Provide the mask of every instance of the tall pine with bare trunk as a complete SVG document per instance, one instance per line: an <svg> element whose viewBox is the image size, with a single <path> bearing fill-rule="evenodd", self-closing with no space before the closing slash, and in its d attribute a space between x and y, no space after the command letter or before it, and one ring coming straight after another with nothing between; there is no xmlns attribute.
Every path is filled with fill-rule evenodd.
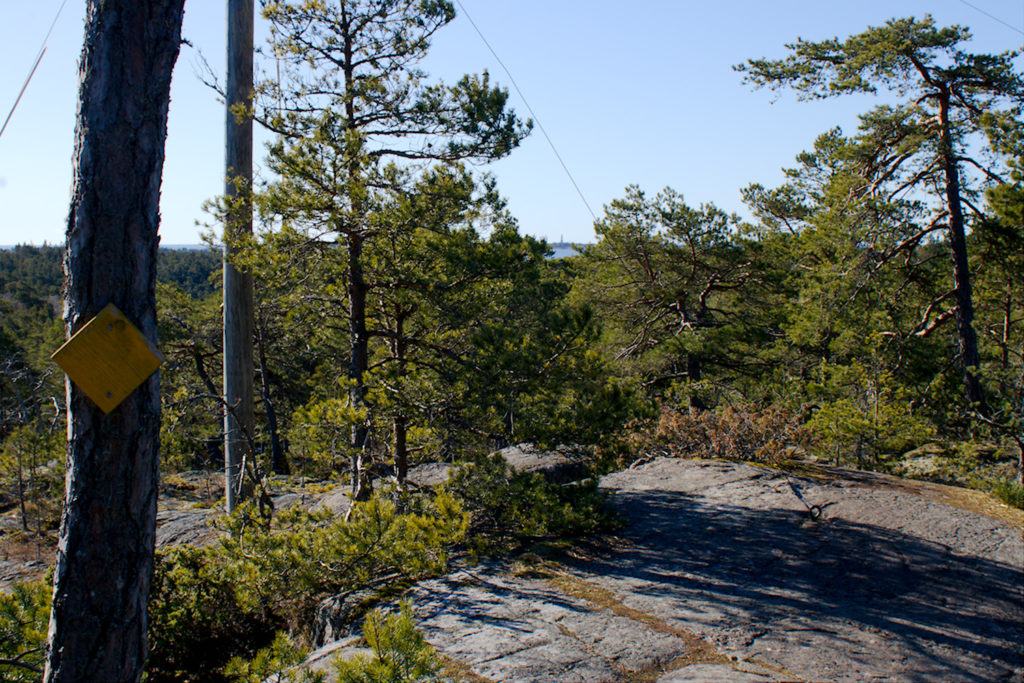
<svg viewBox="0 0 1024 683"><path fill-rule="evenodd" d="M179 51L184 0L89 0L80 69L81 81L75 139L74 176L65 261L65 322L70 336L109 303L116 305L151 341L156 339L155 292L160 190L172 70ZM49 631L45 681L138 681L146 658L147 602L152 574L157 497L160 402L158 377L153 376L109 414L105 414L71 382L67 388L69 435L66 495L54 576L54 596Z"/></svg>
<svg viewBox="0 0 1024 683"><path fill-rule="evenodd" d="M395 169L417 170L436 162L498 159L514 149L529 129L507 106L508 92L490 84L487 74L464 76L457 84L429 83L417 65L426 55L433 35L455 17L453 5L443 0L316 0L299 2L267 1L263 14L271 24L272 50L281 67L281 79L261 84L258 113L264 124L281 135L270 151L269 165L280 178L263 205L283 223L306 224L322 237L333 236L339 248L333 253L344 260L350 352L347 361L348 394L351 411L361 416L353 427L349 446L353 493L359 499L368 493L362 457L371 448L370 411L367 384L369 365L367 245L383 233L372 219L383 195L398 190L396 178L416 178L416 173L397 173Z"/></svg>
<svg viewBox="0 0 1024 683"><path fill-rule="evenodd" d="M977 368L980 364L966 233L971 214L980 219L984 213L971 203L970 171L979 176L982 183L1001 180L976 152L986 141L979 135L994 117L1019 116L1024 100L1024 80L1014 70L1015 51L996 55L964 53L960 46L972 37L964 26L938 28L927 14L923 19L894 19L843 40L836 38L816 42L801 40L787 46L791 54L779 60L754 59L736 68L755 86L794 88L802 98L815 99L854 93L886 92L898 99L897 104L881 106L862 118L863 139L873 138L877 145L862 156L866 175L876 178L869 191L883 193L888 199L913 193L929 197L934 210L931 226L944 229L952 258L953 274L952 307L935 317L939 324L955 319L959 359L967 404L983 416L989 413Z"/></svg>

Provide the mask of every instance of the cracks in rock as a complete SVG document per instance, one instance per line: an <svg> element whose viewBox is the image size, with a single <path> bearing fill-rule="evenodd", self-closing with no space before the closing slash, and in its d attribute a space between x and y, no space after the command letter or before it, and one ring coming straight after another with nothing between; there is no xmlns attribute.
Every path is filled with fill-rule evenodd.
<svg viewBox="0 0 1024 683"><path fill-rule="evenodd" d="M743 634L742 647L749 647L753 645L755 641L769 633L768 629L763 629L763 628L756 631Z"/></svg>
<svg viewBox="0 0 1024 683"><path fill-rule="evenodd" d="M747 663L775 673L790 681L802 681L801 677L779 665L764 661L757 657L729 656L703 637L693 632L670 624L661 618L628 606L611 591L596 585L555 566L549 565L545 568L549 573L548 582L566 594L589 602L600 610L606 610L618 616L625 617L642 624L654 632L673 636L682 640L688 652L669 660L662 660L643 670L626 670L610 662L619 674L621 680L639 683L653 682L663 674L698 664L709 664L726 665L739 672L738 663ZM765 629L749 638L751 644L758 638L768 634L769 630Z"/></svg>
<svg viewBox="0 0 1024 683"><path fill-rule="evenodd" d="M538 644L527 644L515 649L505 651L488 658L482 659L476 662L477 665L490 663L536 648Z"/></svg>
<svg viewBox="0 0 1024 683"><path fill-rule="evenodd" d="M611 591L562 570L549 566L549 583L567 595L586 601L600 610L606 610L617 616L624 617L641 624L655 633L674 636L683 642L687 653L668 662L657 662L649 670L633 671L621 671L626 680L635 681L655 680L645 677L649 674L659 674L696 663L729 664L731 660L717 650L715 646L695 633L671 625L659 617L651 615L626 605Z"/></svg>

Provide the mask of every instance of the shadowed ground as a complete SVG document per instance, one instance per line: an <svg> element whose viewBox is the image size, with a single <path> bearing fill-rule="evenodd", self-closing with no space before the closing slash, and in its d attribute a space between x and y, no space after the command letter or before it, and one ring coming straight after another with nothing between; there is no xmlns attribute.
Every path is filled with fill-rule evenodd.
<svg viewBox="0 0 1024 683"><path fill-rule="evenodd" d="M1004 508L997 518L945 502L939 488L877 475L819 470L817 478L795 478L774 470L735 464L664 459L605 477L602 485L616 492L616 504L630 522L606 545L557 563L539 561L465 569L415 587L409 594L427 639L461 667L463 680L524 681L762 681L773 680L1024 681L1024 542L1018 515Z"/></svg>

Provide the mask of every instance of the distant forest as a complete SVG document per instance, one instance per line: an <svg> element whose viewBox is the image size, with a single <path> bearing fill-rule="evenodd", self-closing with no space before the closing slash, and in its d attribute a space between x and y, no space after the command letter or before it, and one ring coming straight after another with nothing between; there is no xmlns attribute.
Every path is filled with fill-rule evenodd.
<svg viewBox="0 0 1024 683"><path fill-rule="evenodd" d="M0 249L0 297L28 306L51 297L61 295L63 247L19 245L9 249ZM195 297L205 297L219 288L213 276L221 267L221 253L212 249L175 249L161 248L158 257L158 281L176 286Z"/></svg>

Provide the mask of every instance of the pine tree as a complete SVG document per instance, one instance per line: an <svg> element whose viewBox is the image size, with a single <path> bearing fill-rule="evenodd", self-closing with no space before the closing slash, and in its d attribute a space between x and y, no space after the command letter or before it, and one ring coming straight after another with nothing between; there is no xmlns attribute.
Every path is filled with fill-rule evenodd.
<svg viewBox="0 0 1024 683"><path fill-rule="evenodd" d="M319 240L332 236L340 247L331 253L344 260L349 343L347 376L349 408L361 416L353 428L350 441L353 494L362 499L367 493L361 455L371 446L366 379L370 355L367 319L371 285L367 278L365 249L384 232L374 219L389 193L402 192L401 179L424 164L470 159L484 161L507 155L529 130L507 107L507 92L490 85L487 74L463 77L456 85L428 84L416 64L426 55L432 35L455 17L451 2L408 0L317 0L310 2L268 2L263 11L272 28L272 50L283 65L281 80L263 84L261 119L281 135L270 151L269 165L279 178L263 197L263 209Z"/></svg>
<svg viewBox="0 0 1024 683"><path fill-rule="evenodd" d="M156 337L155 291L159 217L159 190L163 164L171 75L180 48L183 0L89 0L87 13L76 136L72 201L67 230L65 315L69 334L76 331L109 303L113 303L153 342ZM154 375L114 410L106 415L73 384L69 384L68 409L69 431L67 490L54 578L54 592L44 681L139 681L146 658L147 602L153 569L158 473L158 438L160 423L159 379Z"/></svg>
<svg viewBox="0 0 1024 683"><path fill-rule="evenodd" d="M964 390L968 404L984 415L988 411L977 369L980 364L967 245L964 206L981 215L969 200L967 167L976 167L988 174L984 164L970 156L970 136L984 129L993 114L1018 115L1024 100L1024 80L1014 70L1015 51L996 55L964 53L959 46L971 38L968 30L959 26L937 28L929 15L922 19L894 19L841 41L837 38L816 42L801 40L787 46L792 54L779 60L755 59L736 67L754 86L791 87L806 99L885 91L899 98L898 104L879 107L861 120L873 143L864 149L862 158L878 185L871 189L894 196L914 191L929 194L933 183L940 189L932 195L933 225L944 224L953 264L953 305L945 319L955 317Z"/></svg>

